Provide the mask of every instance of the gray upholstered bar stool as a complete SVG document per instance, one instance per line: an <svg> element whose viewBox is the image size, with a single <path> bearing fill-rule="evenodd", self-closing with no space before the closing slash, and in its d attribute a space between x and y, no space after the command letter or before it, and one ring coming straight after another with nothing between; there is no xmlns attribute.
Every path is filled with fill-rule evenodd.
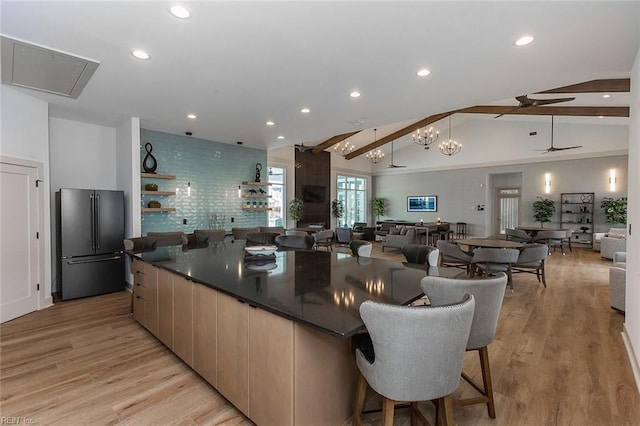
<svg viewBox="0 0 640 426"><path fill-rule="evenodd" d="M466 294L472 294L476 301L470 333L466 348L467 351L478 351L483 382L483 387L473 381L469 376L462 372L462 377L483 396L476 398L471 398L458 401L462 405L486 403L489 416L495 419L496 413L491 379L488 350L488 345L493 342L506 287L507 277L503 272L495 276L479 278L451 279L434 276L427 276L421 280L422 289L433 306L447 305L456 301Z"/></svg>
<svg viewBox="0 0 640 426"><path fill-rule="evenodd" d="M369 333L373 351L356 346L355 353L357 365L360 371L354 410L354 425L362 425L362 412L368 385L383 398L383 425L393 425L395 401L412 402L412 418L419 417L426 423L422 413L418 412L417 401L437 400L438 413L443 413L443 425L453 425L451 393L458 387L466 344L468 340L475 303L473 296L467 295L456 303L445 307L411 307L391 305L368 301L363 302L360 308L360 315Z"/></svg>
<svg viewBox="0 0 640 426"><path fill-rule="evenodd" d="M280 235L275 238L275 243L279 248L288 249L305 249L310 250L314 247L315 242L313 237L309 235Z"/></svg>

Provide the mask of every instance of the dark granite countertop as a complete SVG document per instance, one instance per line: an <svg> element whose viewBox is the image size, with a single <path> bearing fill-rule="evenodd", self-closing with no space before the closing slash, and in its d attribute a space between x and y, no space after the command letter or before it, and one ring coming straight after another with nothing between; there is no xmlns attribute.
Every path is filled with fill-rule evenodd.
<svg viewBox="0 0 640 426"><path fill-rule="evenodd" d="M419 281L426 275L424 270L407 267L398 262L371 258L358 258L343 253L316 251L279 251L275 253L275 261L244 261L244 243L219 242L195 249L184 249L179 246L161 247L153 251L133 254L145 261L232 296L241 301L340 338L347 338L363 330L364 326L357 310L363 301L370 300L399 305L411 303L423 295Z"/></svg>

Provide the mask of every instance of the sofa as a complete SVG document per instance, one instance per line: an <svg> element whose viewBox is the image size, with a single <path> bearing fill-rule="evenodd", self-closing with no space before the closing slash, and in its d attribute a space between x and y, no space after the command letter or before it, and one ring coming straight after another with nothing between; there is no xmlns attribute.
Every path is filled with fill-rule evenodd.
<svg viewBox="0 0 640 426"><path fill-rule="evenodd" d="M626 252L616 252L613 257L614 262L614 266L611 267L609 271L610 297L610 307L621 312L625 312L626 282Z"/></svg>
<svg viewBox="0 0 640 426"><path fill-rule="evenodd" d="M613 260L614 254L617 252L626 252L626 228L611 228L600 240L600 249L601 257Z"/></svg>
<svg viewBox="0 0 640 426"><path fill-rule="evenodd" d="M384 252L385 247L389 248L388 247L401 249L408 244L412 244L416 242L416 232L415 228L406 228L404 227L399 229L399 234L392 234L390 233L386 236L385 241L382 242L382 251Z"/></svg>

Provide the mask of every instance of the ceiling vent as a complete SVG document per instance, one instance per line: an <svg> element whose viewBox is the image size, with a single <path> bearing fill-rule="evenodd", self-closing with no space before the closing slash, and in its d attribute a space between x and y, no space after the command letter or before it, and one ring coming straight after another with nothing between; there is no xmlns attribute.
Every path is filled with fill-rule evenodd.
<svg viewBox="0 0 640 426"><path fill-rule="evenodd" d="M24 41L1 36L2 83L8 84L42 91L72 98L77 98L80 94L99 65L99 62L65 53Z"/></svg>

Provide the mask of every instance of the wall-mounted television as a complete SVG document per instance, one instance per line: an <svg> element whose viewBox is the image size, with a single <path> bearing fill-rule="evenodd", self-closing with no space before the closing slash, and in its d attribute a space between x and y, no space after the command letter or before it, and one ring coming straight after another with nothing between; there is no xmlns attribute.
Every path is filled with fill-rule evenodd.
<svg viewBox="0 0 640 426"><path fill-rule="evenodd" d="M326 186L314 185L308 185L303 188L303 200L306 202L324 202L326 198L326 194L327 190Z"/></svg>
<svg viewBox="0 0 640 426"><path fill-rule="evenodd" d="M407 212L433 212L437 211L437 196L407 196Z"/></svg>

